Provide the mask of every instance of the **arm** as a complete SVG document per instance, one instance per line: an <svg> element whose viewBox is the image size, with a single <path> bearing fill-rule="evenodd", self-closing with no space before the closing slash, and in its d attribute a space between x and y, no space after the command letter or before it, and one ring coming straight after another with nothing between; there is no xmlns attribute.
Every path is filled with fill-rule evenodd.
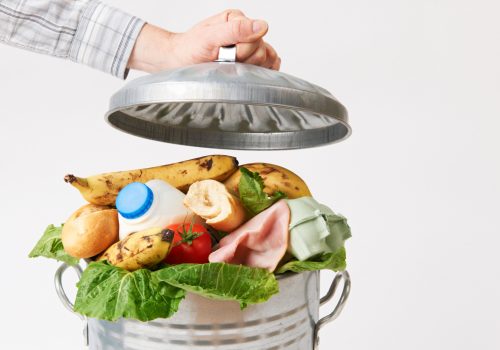
<svg viewBox="0 0 500 350"><path fill-rule="evenodd" d="M213 61L217 58L219 47L237 44L237 61L279 69L281 60L274 49L262 39L268 29L267 22L249 19L240 10L228 10L203 21L184 33L173 33L149 24L134 16L95 0L32 0L28 1L14 0L0 0L0 42L38 52L72 60L106 72L121 78L125 78L129 69L153 72L191 64Z"/></svg>
<svg viewBox="0 0 500 350"><path fill-rule="evenodd" d="M76 62L84 64L122 78L127 75L127 63L137 38L145 22L138 18L94 0L65 1L33 0L28 1L12 0L1 0L0 5L0 41L18 47L41 53L69 59Z"/></svg>

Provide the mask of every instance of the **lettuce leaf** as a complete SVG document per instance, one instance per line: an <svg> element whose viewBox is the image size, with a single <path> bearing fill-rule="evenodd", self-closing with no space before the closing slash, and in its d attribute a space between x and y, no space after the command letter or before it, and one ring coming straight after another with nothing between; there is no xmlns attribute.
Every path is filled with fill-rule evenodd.
<svg viewBox="0 0 500 350"><path fill-rule="evenodd" d="M70 265L75 265L79 263L79 259L73 257L66 253L64 250L61 238L62 226L57 227L53 225L49 225L46 229L43 235L29 254L29 258L40 257L44 257L64 262Z"/></svg>
<svg viewBox="0 0 500 350"><path fill-rule="evenodd" d="M238 187L240 198L242 203L252 216L254 216L266 209L279 200L286 197L286 196L283 192L279 191L274 192L272 196L269 195L263 191L264 187L263 179L261 177L258 172L252 172L243 167L240 167L241 176Z"/></svg>
<svg viewBox="0 0 500 350"><path fill-rule="evenodd" d="M183 290L168 284L157 279L155 273L146 269L142 269L132 272L113 266L103 260L102 262L92 262L85 270L78 284L78 290L74 307L75 311L86 316L111 321L115 321L120 318L127 318L148 321L158 318L168 318L176 312L181 301L186 294Z"/></svg>
<svg viewBox="0 0 500 350"><path fill-rule="evenodd" d="M155 272L158 279L189 292L192 292L207 297L220 300L234 300L239 302L241 308L243 309L249 305L259 303L266 301L273 295L279 292L279 287L274 275L265 269L253 268L240 265L235 265L223 263L208 263L206 264L183 264L170 266Z"/></svg>
<svg viewBox="0 0 500 350"><path fill-rule="evenodd" d="M279 291L279 287L274 275L266 270L221 263L195 264L182 264L165 267L155 271L143 269L132 272L113 266L104 261L90 263L77 285L78 289L74 308L76 312L94 318L112 321L122 318L136 319L142 321L148 321L158 318L167 318L173 315L178 309L180 303L185 296L186 292L192 292L207 297L222 300L234 300L239 302L242 309L248 305L263 302Z"/></svg>
<svg viewBox="0 0 500 350"><path fill-rule="evenodd" d="M304 261L300 261L295 259L288 262L283 265L276 270L275 273L283 273L289 271L300 273L300 272L317 270L328 269L335 271L340 271L345 270L346 266L346 252L344 246L333 253L323 253L323 254Z"/></svg>

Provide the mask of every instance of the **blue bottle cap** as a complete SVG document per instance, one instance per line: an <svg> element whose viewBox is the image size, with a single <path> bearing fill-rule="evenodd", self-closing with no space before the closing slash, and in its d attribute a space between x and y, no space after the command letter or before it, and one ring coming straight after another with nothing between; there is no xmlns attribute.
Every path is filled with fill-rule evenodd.
<svg viewBox="0 0 500 350"><path fill-rule="evenodd" d="M135 182L124 187L119 193L116 200L116 206L118 211L121 216L127 219L135 219L140 217L147 212L153 203L154 195L151 189L143 183Z"/></svg>

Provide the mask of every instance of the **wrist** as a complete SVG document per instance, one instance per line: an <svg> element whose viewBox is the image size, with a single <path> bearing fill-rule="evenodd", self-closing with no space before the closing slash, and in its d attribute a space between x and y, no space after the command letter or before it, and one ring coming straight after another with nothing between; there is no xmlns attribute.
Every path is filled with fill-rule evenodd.
<svg viewBox="0 0 500 350"><path fill-rule="evenodd" d="M136 41L128 62L127 68L143 71L151 73L166 69L173 66L173 47L172 43L175 33L169 32L163 29L146 23L142 29Z"/></svg>

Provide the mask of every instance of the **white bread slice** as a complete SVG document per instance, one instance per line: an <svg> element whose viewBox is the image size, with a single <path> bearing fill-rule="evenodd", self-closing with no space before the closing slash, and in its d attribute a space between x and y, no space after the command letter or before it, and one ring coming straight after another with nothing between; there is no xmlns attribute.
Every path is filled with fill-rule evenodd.
<svg viewBox="0 0 500 350"><path fill-rule="evenodd" d="M196 214L205 219L207 224L220 231L228 232L232 231L245 222L245 210L239 199L230 193L223 184L215 180L203 180L193 183L190 187L184 199L184 205Z"/></svg>

